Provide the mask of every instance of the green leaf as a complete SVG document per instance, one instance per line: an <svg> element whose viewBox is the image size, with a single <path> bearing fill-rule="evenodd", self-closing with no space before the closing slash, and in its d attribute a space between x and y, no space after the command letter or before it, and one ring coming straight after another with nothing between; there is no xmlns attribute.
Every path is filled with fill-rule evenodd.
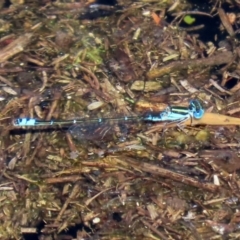
<svg viewBox="0 0 240 240"><path fill-rule="evenodd" d="M189 25L193 24L196 20L195 18L190 16L191 15L186 15L183 20L184 20L185 23Z"/></svg>

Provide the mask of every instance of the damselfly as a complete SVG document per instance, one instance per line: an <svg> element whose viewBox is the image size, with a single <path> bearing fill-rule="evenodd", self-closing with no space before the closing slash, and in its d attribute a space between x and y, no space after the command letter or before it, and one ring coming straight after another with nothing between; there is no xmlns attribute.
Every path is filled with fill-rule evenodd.
<svg viewBox="0 0 240 240"><path fill-rule="evenodd" d="M75 125L83 123L104 123L110 121L110 122L115 121L119 122L126 121L142 121L161 122L165 121L178 122L182 122L188 119L201 119L204 114L204 110L202 106L198 100L191 100L188 107L174 106L168 106L165 110L158 113L151 113L138 116L125 116L121 117L101 118L88 118L69 120L49 120L51 121L40 120L33 118L19 118L13 121L13 125L18 127L33 126L50 126Z"/></svg>

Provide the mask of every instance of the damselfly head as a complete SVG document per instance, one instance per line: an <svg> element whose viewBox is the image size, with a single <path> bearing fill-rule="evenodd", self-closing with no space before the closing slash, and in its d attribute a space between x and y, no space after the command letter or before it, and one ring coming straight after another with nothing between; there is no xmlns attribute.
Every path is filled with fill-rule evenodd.
<svg viewBox="0 0 240 240"><path fill-rule="evenodd" d="M201 119L203 116L205 111L204 110L200 102L196 99L192 100L191 100L189 104L189 109L192 113L194 118L197 119Z"/></svg>

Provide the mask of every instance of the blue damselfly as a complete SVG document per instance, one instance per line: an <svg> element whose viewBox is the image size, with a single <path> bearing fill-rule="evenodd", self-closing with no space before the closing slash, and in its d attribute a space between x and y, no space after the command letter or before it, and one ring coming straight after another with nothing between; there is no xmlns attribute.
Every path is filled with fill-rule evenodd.
<svg viewBox="0 0 240 240"><path fill-rule="evenodd" d="M58 125L56 126L69 125L75 125L83 123L104 123L108 121L116 121L120 122L127 121L140 121L163 122L167 121L174 122L182 122L188 119L198 119L202 118L204 114L204 110L202 106L198 100L191 100L188 107L174 106L169 106L164 110L159 113L151 113L145 114L138 116L126 116L120 117L98 118L88 118L69 120L49 120L51 121L40 120L33 118L19 118L13 121L13 125L18 127L41 126L51 126Z"/></svg>

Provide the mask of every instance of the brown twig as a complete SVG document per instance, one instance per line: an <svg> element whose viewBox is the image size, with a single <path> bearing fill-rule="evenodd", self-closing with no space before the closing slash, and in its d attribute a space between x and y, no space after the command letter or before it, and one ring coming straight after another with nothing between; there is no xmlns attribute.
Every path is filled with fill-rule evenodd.
<svg viewBox="0 0 240 240"><path fill-rule="evenodd" d="M197 68L205 66L211 66L225 64L231 61L234 56L232 52L228 51L224 52L222 52L215 55L211 57L200 59L180 61L175 61L168 64L162 67L155 69L152 70L147 73L147 77L150 79L156 78L172 72L190 68Z"/></svg>
<svg viewBox="0 0 240 240"><path fill-rule="evenodd" d="M0 63L1 63L9 59L25 49L27 45L31 42L33 34L31 33L26 33L15 40L0 51Z"/></svg>
<svg viewBox="0 0 240 240"><path fill-rule="evenodd" d="M227 31L230 36L234 36L234 34L235 34L232 26L225 12L222 8L219 8L218 11L219 16L223 25Z"/></svg>
<svg viewBox="0 0 240 240"><path fill-rule="evenodd" d="M161 177L166 178L172 179L172 180L177 182L182 183L212 192L216 192L219 188L218 186L210 183L205 183L201 182L194 178L189 177L175 172L159 167L155 165L143 162L144 163L140 163L133 159L128 158L124 159L125 164L126 162L130 164L131 166L135 166L142 171L161 176ZM120 163L121 163L121 160L119 159L116 160Z"/></svg>
<svg viewBox="0 0 240 240"><path fill-rule="evenodd" d="M100 87L99 81L95 74L93 72L86 68L82 66L79 66L79 69L85 72L91 76L92 78L92 79L87 78L83 78L87 81L88 81L92 88L93 87L95 89L99 89ZM93 82L92 80L93 79Z"/></svg>
<svg viewBox="0 0 240 240"><path fill-rule="evenodd" d="M168 239L166 235L165 237L165 234L156 229L153 225L142 219L140 219L141 222L150 229L152 230L150 231L152 231L160 237L161 239L166 240Z"/></svg>

